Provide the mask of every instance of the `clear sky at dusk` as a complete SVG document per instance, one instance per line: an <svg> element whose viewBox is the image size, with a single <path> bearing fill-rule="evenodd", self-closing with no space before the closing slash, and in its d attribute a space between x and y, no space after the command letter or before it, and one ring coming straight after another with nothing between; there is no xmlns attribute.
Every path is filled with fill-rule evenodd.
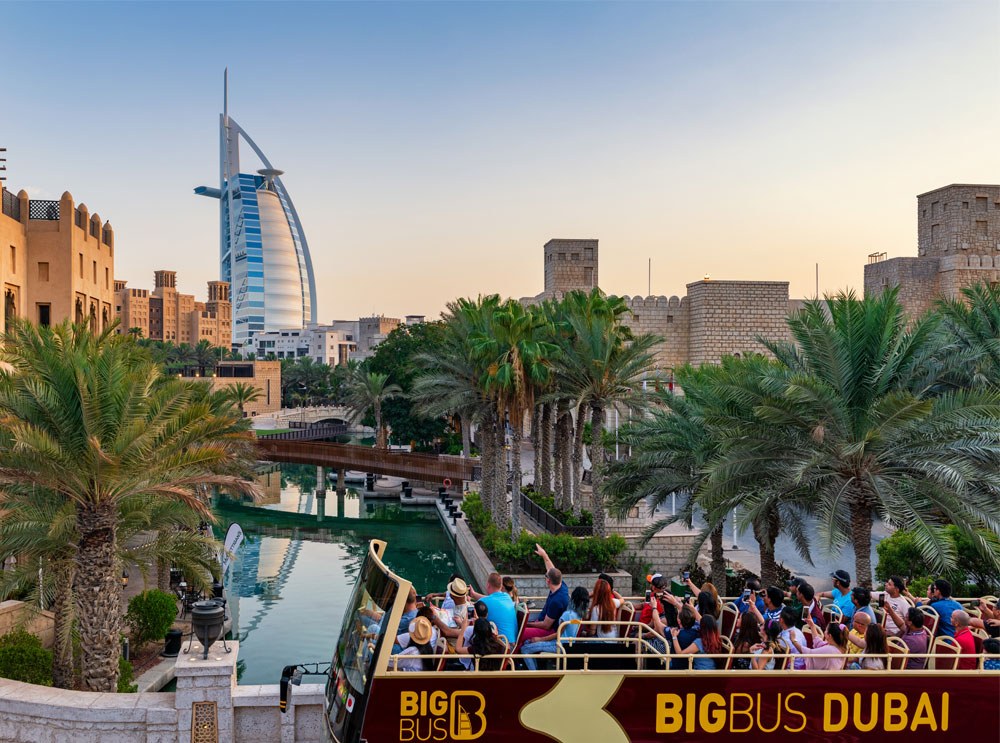
<svg viewBox="0 0 1000 743"><path fill-rule="evenodd" d="M791 281L791 296L813 295L815 263L820 262L820 290L859 287L867 254L916 255L916 194L954 182L1000 183L1000 97L1000 2L985 2L384 3L4 3L0 9L4 69L0 110L0 146L8 147L8 187L54 199L67 189L116 229L116 278L150 288L154 268L177 269L180 290L204 297L206 280L218 278L218 203L192 195L196 185L216 185L223 67L230 68L230 111L280 169L306 230L316 271L320 321L377 313L437 315L449 298L491 292L518 297L542 291L542 244L551 237L600 238L602 288L616 294L646 294L647 258L653 258L653 294L684 294L684 284L702 277Z"/></svg>

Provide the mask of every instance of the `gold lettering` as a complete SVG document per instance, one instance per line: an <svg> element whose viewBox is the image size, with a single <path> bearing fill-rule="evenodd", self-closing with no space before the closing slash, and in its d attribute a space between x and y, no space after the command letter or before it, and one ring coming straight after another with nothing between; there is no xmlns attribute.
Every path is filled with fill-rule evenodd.
<svg viewBox="0 0 1000 743"><path fill-rule="evenodd" d="M486 730L486 718L484 714L485 700L481 693L473 691L459 691L451 694L451 706L450 729L451 737L456 740L473 740L479 738ZM478 707L473 711L465 706L470 698L478 701ZM472 716L477 717L480 723L478 730L473 730ZM463 722L468 725L468 731L463 728Z"/></svg>
<svg viewBox="0 0 1000 743"><path fill-rule="evenodd" d="M669 693L657 695L656 733L674 733L680 731L683 721L680 712L682 705L681 697L676 694Z"/></svg>
<svg viewBox="0 0 1000 743"><path fill-rule="evenodd" d="M908 702L906 695L898 692L890 692L885 695L884 718L884 729L888 732L898 732L906 729L908 720L906 713Z"/></svg>
<svg viewBox="0 0 1000 743"><path fill-rule="evenodd" d="M941 728L942 731L947 731L949 724L949 693L945 691L942 695L941 706L941 719L942 717Z"/></svg>
<svg viewBox="0 0 1000 743"><path fill-rule="evenodd" d="M416 715L418 711L418 694L415 692L401 692L400 699L400 715L403 717L407 717Z"/></svg>
<svg viewBox="0 0 1000 743"><path fill-rule="evenodd" d="M701 727L705 732L712 733L718 732L724 728L726 719L725 704L725 698L721 695L717 693L710 693L701 698L699 709L699 723ZM710 708L713 704L717 706L714 710Z"/></svg>
<svg viewBox="0 0 1000 743"><path fill-rule="evenodd" d="M761 722L761 711L763 706L760 693L757 694L756 717L756 723L761 732L768 733L775 731L779 727L781 720L781 709L782 697L780 693L777 696L777 703L775 706L776 717L774 726L769 729L764 727Z"/></svg>
<svg viewBox="0 0 1000 743"><path fill-rule="evenodd" d="M732 693L730 696L730 722L729 731L740 733L749 732L752 728L754 723L753 712L753 699L751 695L746 693ZM738 729L734 727L736 715L745 715L748 721L745 728ZM744 698L748 701L748 707L745 709L735 709L735 703L737 697Z"/></svg>
<svg viewBox="0 0 1000 743"><path fill-rule="evenodd" d="M695 717L696 713L696 695L692 693L687 693L685 701L685 718L686 720L685 731L689 733L695 732L696 728L695 725L696 721Z"/></svg>
<svg viewBox="0 0 1000 743"><path fill-rule="evenodd" d="M838 732L842 730L846 727L848 720L848 701L845 695L838 693L827 693L824 697L824 709L823 728L824 732ZM833 718L833 704L835 701L840 707L839 711L840 719L834 723Z"/></svg>
<svg viewBox="0 0 1000 743"><path fill-rule="evenodd" d="M439 690L431 693L429 699L429 706L430 714L434 716L442 716L446 714L448 710L448 700L447 693Z"/></svg>
<svg viewBox="0 0 1000 743"><path fill-rule="evenodd" d="M426 741L430 740L432 731L432 720L428 719L418 719L415 720L416 726L416 739L419 741ZM421 735L421 722L427 722L427 730L426 735Z"/></svg>
<svg viewBox="0 0 1000 743"><path fill-rule="evenodd" d="M910 727L910 731L916 731L920 725L928 725L931 731L937 731L937 725L934 713L928 693L924 692L920 697Z"/></svg>
<svg viewBox="0 0 1000 743"><path fill-rule="evenodd" d="M433 728L436 733L440 733L440 736L435 735L432 740L439 741L445 740L449 737L449 732L444 718L435 718L432 722Z"/></svg>
<svg viewBox="0 0 1000 743"><path fill-rule="evenodd" d="M871 693L871 713L868 723L862 723L861 718L862 697L861 693L855 693L853 707L853 719L855 727L862 732L869 732L874 728L878 721L879 694L875 693Z"/></svg>
<svg viewBox="0 0 1000 743"><path fill-rule="evenodd" d="M400 720L400 724L399 739L401 742L406 741L412 741L414 738L414 729L415 719L412 719L405 718ZM409 734L404 737L404 733Z"/></svg>
<svg viewBox="0 0 1000 743"><path fill-rule="evenodd" d="M802 724L797 728L794 729L785 724L784 729L789 732L801 732L806 727L807 721L806 715L799 711L791 708L790 702L793 697L799 697L805 700L805 695L801 693L796 692L786 695L784 709L790 714L797 715L802 718Z"/></svg>

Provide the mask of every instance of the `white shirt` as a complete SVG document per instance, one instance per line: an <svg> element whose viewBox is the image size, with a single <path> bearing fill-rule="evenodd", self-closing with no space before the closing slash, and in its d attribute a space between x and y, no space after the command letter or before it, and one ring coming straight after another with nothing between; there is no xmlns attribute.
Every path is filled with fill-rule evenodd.
<svg viewBox="0 0 1000 743"><path fill-rule="evenodd" d="M396 641L402 648L409 648L410 642L410 633L404 633L397 636ZM437 642L439 634L436 627L432 627L432 631L430 645L435 646ZM414 622L410 622L410 629L412 630Z"/></svg>
<svg viewBox="0 0 1000 743"><path fill-rule="evenodd" d="M473 670L473 661L470 655L463 654L458 656L460 661L466 670ZM473 623L466 627L464 634L464 646L468 648L474 629Z"/></svg>
<svg viewBox="0 0 1000 743"><path fill-rule="evenodd" d="M614 625L596 625L595 627L597 636L606 639L614 639L618 637L618 627ZM591 612L590 621L600 621L600 617L599 608L595 606ZM621 605L621 601L617 598L612 598L616 612Z"/></svg>
<svg viewBox="0 0 1000 743"><path fill-rule="evenodd" d="M415 646L411 646L406 648L398 655L407 657L398 657L396 669L399 671L412 672L424 671L423 661L425 656L421 656L419 649ZM428 656L429 659L435 659L434 656Z"/></svg>
<svg viewBox="0 0 1000 743"><path fill-rule="evenodd" d="M885 603L891 605L896 614L902 619L906 618L910 605L901 595L894 598L885 593ZM891 615L886 612L885 628L887 635L901 635L905 628L900 628L893 620Z"/></svg>

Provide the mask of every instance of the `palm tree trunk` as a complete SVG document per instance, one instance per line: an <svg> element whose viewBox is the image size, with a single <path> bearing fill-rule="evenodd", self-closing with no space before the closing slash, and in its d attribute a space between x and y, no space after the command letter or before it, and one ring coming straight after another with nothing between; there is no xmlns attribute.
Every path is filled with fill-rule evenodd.
<svg viewBox="0 0 1000 743"><path fill-rule="evenodd" d="M156 576L156 581L157 589L166 592L170 592L170 566L169 562L162 558L158 558L156 564L157 571Z"/></svg>
<svg viewBox="0 0 1000 743"><path fill-rule="evenodd" d="M121 618L121 587L120 568L116 556L117 507L106 504L95 507L77 507L77 524L80 536L76 560L78 569L76 573L78 626L81 644L83 683L88 691L115 692L119 673Z"/></svg>
<svg viewBox="0 0 1000 743"><path fill-rule="evenodd" d="M544 404L540 406L539 435L539 450L535 453L536 467L536 491L543 497L549 496L551 483L551 404Z"/></svg>
<svg viewBox="0 0 1000 743"><path fill-rule="evenodd" d="M604 450L601 443L604 419L604 408L598 401L591 405L592 441L591 451L592 471L592 496L591 500L594 536L607 537L607 518L601 486L602 482L602 470L604 462Z"/></svg>
<svg viewBox="0 0 1000 743"><path fill-rule="evenodd" d="M575 516L579 518L582 508L582 465L585 406L582 402L576 410L574 436L572 456L572 509Z"/></svg>
<svg viewBox="0 0 1000 743"><path fill-rule="evenodd" d="M520 422L512 426L512 466L512 484L511 488L512 498L510 506L511 541L516 542L520 533L521 458L521 446L522 434Z"/></svg>
<svg viewBox="0 0 1000 743"><path fill-rule="evenodd" d="M566 499L563 484L563 446L564 424L562 408L562 403L557 403L554 409L550 405L550 415L555 419L554 438L552 445L552 455L553 469L552 473L553 495L556 507L562 509L568 509L568 499Z"/></svg>
<svg viewBox="0 0 1000 743"><path fill-rule="evenodd" d="M471 457L471 423L467 415L460 415L460 423L462 438L462 456L467 459Z"/></svg>
<svg viewBox="0 0 1000 743"><path fill-rule="evenodd" d="M540 442L540 429L539 425L540 415L540 410L537 405L530 410L531 419L530 426L530 441L532 449L533 486L536 493L539 489Z"/></svg>
<svg viewBox="0 0 1000 743"><path fill-rule="evenodd" d="M855 554L855 568L857 585L864 588L872 589L871 545L871 535L873 522L870 509L857 502L857 497L850 507L850 525L852 542Z"/></svg>
<svg viewBox="0 0 1000 743"><path fill-rule="evenodd" d="M560 495L563 505L563 510L568 511L572 509L573 505L571 449L572 429L572 420L567 403L562 403L560 444L561 452L560 456L561 464L561 490Z"/></svg>
<svg viewBox="0 0 1000 743"><path fill-rule="evenodd" d="M495 489L494 493L496 498L495 521L499 519L497 525L504 530L508 528L510 519L510 510L508 502L508 460L505 423L502 416L498 416L495 425L495 456L496 460L495 469Z"/></svg>
<svg viewBox="0 0 1000 743"><path fill-rule="evenodd" d="M376 430L375 447L378 449L386 448L383 441L383 432L381 411L381 407L377 399L374 405L374 414L376 426Z"/></svg>
<svg viewBox="0 0 1000 743"><path fill-rule="evenodd" d="M480 442L480 456L482 472L480 485L482 502L488 513L492 513L494 506L494 475L495 463L493 445L493 425L492 416L487 416L482 422L479 430Z"/></svg>
<svg viewBox="0 0 1000 743"><path fill-rule="evenodd" d="M726 564L724 556L723 539L723 531L724 523L720 522L718 526L711 532L710 540L711 546L711 564L710 566L712 583L720 593L720 595L724 595L726 588Z"/></svg>
<svg viewBox="0 0 1000 743"><path fill-rule="evenodd" d="M777 585L777 563L775 557L775 544L780 528L780 523L776 515L760 526L754 524L754 536L759 545L760 561L761 566L760 571L761 582L763 587Z"/></svg>
<svg viewBox="0 0 1000 743"><path fill-rule="evenodd" d="M54 580L54 602L52 608L54 616L53 668L53 685L58 688L73 689L72 623L74 611L73 588L75 565L72 559L61 561L56 565Z"/></svg>

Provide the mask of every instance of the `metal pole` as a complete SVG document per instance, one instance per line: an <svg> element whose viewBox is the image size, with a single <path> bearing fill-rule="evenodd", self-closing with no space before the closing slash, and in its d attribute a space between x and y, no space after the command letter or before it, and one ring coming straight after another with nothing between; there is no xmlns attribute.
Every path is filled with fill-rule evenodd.
<svg viewBox="0 0 1000 743"><path fill-rule="evenodd" d="M737 541L737 528L736 513L734 508L732 513L733 525L733 549L739 549Z"/></svg>
<svg viewBox="0 0 1000 743"><path fill-rule="evenodd" d="M619 445L618 441L619 419L619 414L617 406L615 408L615 434L616 438L615 449L615 456L617 462L619 459Z"/></svg>

